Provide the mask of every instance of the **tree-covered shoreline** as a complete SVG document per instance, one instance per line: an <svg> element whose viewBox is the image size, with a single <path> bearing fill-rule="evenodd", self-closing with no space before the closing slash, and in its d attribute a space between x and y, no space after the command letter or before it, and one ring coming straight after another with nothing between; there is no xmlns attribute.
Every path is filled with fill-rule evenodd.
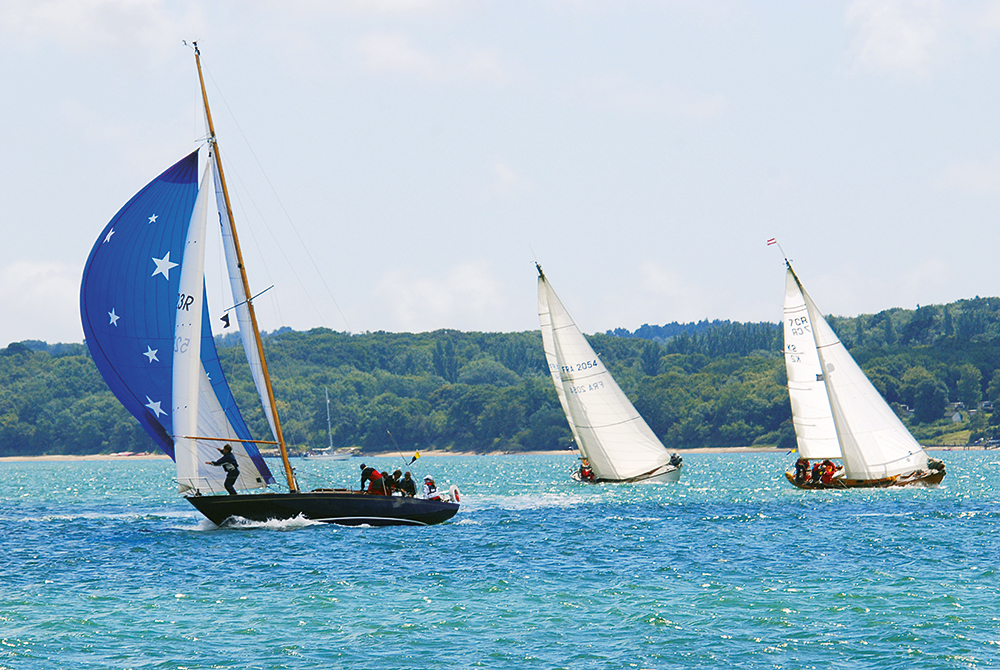
<svg viewBox="0 0 1000 670"><path fill-rule="evenodd" d="M359 447L366 452L420 449L440 449L467 452L559 450L571 447L571 437L548 375L539 332L487 333L444 330L427 333L344 333L323 329L300 332L284 329L267 335L264 341L286 439L293 450L306 450L328 444L324 389L329 391L335 447ZM623 329L587 336L618 382L668 448L760 446L794 447L779 324L704 321L693 324L646 325L632 332ZM887 310L878 314L828 319L877 387L924 443L944 433L967 430L971 440L992 437L995 429L980 402L1000 398L1000 298L975 298L946 305ZM51 344L29 340L0 349L0 456L103 453L153 450L152 442L108 391L83 344ZM236 337L217 337L220 356L236 398L254 435L263 436L268 432ZM964 404L963 424L957 425L943 415L956 401Z"/></svg>

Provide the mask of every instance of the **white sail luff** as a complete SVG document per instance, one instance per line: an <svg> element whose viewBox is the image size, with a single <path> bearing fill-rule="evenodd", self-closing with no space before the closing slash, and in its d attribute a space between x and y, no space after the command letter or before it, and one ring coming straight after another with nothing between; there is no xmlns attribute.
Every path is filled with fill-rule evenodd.
<svg viewBox="0 0 1000 670"><path fill-rule="evenodd" d="M569 409L560 373L560 366L556 353L551 314L549 307L549 286L544 276L538 276L538 308L544 354L558 399L565 415L575 443L585 458L586 453Z"/></svg>
<svg viewBox="0 0 1000 670"><path fill-rule="evenodd" d="M197 443L190 438L198 435L199 384L202 373L201 356L201 340L206 226L210 178L206 170L195 204L181 262L175 326L172 402L175 454L178 484L181 491L197 487L199 468Z"/></svg>
<svg viewBox="0 0 1000 670"><path fill-rule="evenodd" d="M786 274L786 287L784 307L784 352L789 393L795 432L800 456L809 460L841 458L842 455L814 338L812 320L809 315L803 294L793 273L789 269Z"/></svg>
<svg viewBox="0 0 1000 670"><path fill-rule="evenodd" d="M620 481L641 477L669 464L670 455L625 395L579 329L545 278L540 276L540 320L543 312L542 302L547 306L551 326L552 352L558 375L552 374L557 391L562 390L563 406L581 452L588 459L597 478ZM546 349L551 371L553 361Z"/></svg>
<svg viewBox="0 0 1000 670"><path fill-rule="evenodd" d="M926 453L847 351L807 292L803 288L802 293L812 325L818 355L843 458L845 475L848 479L869 480L910 473L927 467Z"/></svg>
<svg viewBox="0 0 1000 670"><path fill-rule="evenodd" d="M248 362L254 383L259 395L264 413L268 421L274 440L278 440L274 417L272 412L261 360L256 343L248 302L250 296L246 295L239 267L238 255L232 232L228 223L228 212L219 174L213 161L212 170L214 176L217 204L226 262L241 340Z"/></svg>

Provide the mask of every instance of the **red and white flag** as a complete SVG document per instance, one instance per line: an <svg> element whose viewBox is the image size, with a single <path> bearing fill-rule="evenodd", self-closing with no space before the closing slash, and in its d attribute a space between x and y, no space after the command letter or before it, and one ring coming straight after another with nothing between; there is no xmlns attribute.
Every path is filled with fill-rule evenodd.
<svg viewBox="0 0 1000 670"><path fill-rule="evenodd" d="M777 242L776 238L771 238L767 240L767 244L768 246L772 245L777 244Z"/></svg>

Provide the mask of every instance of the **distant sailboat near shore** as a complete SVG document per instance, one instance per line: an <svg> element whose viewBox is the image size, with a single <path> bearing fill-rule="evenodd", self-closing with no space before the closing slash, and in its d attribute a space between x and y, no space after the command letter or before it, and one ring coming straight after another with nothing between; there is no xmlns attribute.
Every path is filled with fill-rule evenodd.
<svg viewBox="0 0 1000 670"><path fill-rule="evenodd" d="M346 460L358 454L358 448L344 447L334 450L333 439L333 433L330 406L330 400L327 387L324 389L328 429L328 433L329 443L327 447L313 449L303 455L310 459L321 459L337 461Z"/></svg>
<svg viewBox="0 0 1000 670"><path fill-rule="evenodd" d="M799 458L794 467L784 474L794 486L809 489L846 488L875 488L916 484L939 484L945 475L944 462L929 457L850 355L803 287L786 258L786 286L784 306L784 351L790 400Z"/></svg>
<svg viewBox="0 0 1000 670"><path fill-rule="evenodd" d="M556 392L583 460L581 467L571 475L575 480L593 483L610 482L677 482L681 474L681 458L676 454L669 453L628 399L581 332L551 287L538 263L538 307L544 351Z"/></svg>
<svg viewBox="0 0 1000 670"><path fill-rule="evenodd" d="M105 227L91 251L83 272L80 300L83 329L93 360L112 392L166 454L175 461L179 492L200 512L218 525L234 517L257 521L303 518L342 525L423 525L440 523L454 516L459 509L457 488L437 499L365 494L347 489L300 490L289 461L232 211L204 84L199 51L194 47L208 133L206 161L199 187L199 150L180 160L133 196ZM254 440L231 392L218 357L211 328L204 273L210 199L214 195L230 284L235 312L244 350L273 440ZM259 444L278 446L289 492L223 493L266 488L276 482L258 449Z"/></svg>

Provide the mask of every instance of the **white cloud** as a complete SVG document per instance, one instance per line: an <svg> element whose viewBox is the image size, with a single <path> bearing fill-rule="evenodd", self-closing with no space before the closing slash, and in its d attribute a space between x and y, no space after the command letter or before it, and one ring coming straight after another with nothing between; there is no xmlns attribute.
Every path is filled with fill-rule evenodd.
<svg viewBox="0 0 1000 670"><path fill-rule="evenodd" d="M443 276L428 276L413 268L393 270L386 274L372 291L382 310L391 315L393 322L391 329L416 332L446 328L485 330L501 327L502 317L509 307L499 282L494 279L488 263L467 262L453 267Z"/></svg>
<svg viewBox="0 0 1000 670"><path fill-rule="evenodd" d="M82 329L80 325L78 301L80 270L78 266L45 261L17 260L0 269L0 311L5 315L0 325L0 344L29 339L48 339L53 342L82 342Z"/></svg>
<svg viewBox="0 0 1000 670"><path fill-rule="evenodd" d="M707 95L685 90L667 83L654 83L637 81L619 73L604 73L581 80L578 86L578 94L586 98L591 104L629 113L666 113L682 117L698 119L716 117L724 111L726 106L725 98L720 95Z"/></svg>
<svg viewBox="0 0 1000 670"><path fill-rule="evenodd" d="M607 304L615 306L610 310L611 318L605 321L633 329L643 324L636 322L636 315L645 315L639 318L648 323L666 323L670 321L696 321L711 313L714 307L714 301L708 300L700 288L686 279L681 272L670 269L654 261L644 261L635 268L634 289L626 294L619 294L609 300Z"/></svg>
<svg viewBox="0 0 1000 670"><path fill-rule="evenodd" d="M971 161L952 164L946 167L938 180L938 186L944 190L976 194L994 194L1000 192L1000 156L991 160L983 161Z"/></svg>
<svg viewBox="0 0 1000 670"><path fill-rule="evenodd" d="M436 82L459 81L482 82L507 82L512 76L496 50L467 47L455 47L443 55L433 54L414 45L408 36L398 33L372 33L356 41L352 48L361 60L362 66L371 71L406 74L424 80Z"/></svg>
<svg viewBox="0 0 1000 670"><path fill-rule="evenodd" d="M933 295L938 292L940 287L948 284L953 278L948 264L937 258L931 258L909 268L901 273L896 284L898 294L907 297L914 296L917 301L921 295Z"/></svg>
<svg viewBox="0 0 1000 670"><path fill-rule="evenodd" d="M195 3L140 0L4 0L0 5L0 35L26 42L48 44L55 43L73 51L89 51L111 47L142 51L175 49L183 35L204 25L203 13Z"/></svg>
<svg viewBox="0 0 1000 670"><path fill-rule="evenodd" d="M858 64L889 70L907 70L922 73L928 68L941 42L940 33L942 18L940 0L855 0L847 10L847 22L856 26L858 33L854 39L853 50L855 59Z"/></svg>
<svg viewBox="0 0 1000 670"><path fill-rule="evenodd" d="M505 161L496 161L489 167L489 171L491 178L489 185L489 191L496 195L509 195L524 191L529 187L526 180Z"/></svg>
<svg viewBox="0 0 1000 670"><path fill-rule="evenodd" d="M280 0L271 4L283 12L293 12L299 15L312 16L334 13L353 16L377 16L375 17L439 14L443 11L459 8L465 8L475 4L461 0L338 0L334 2L327 0Z"/></svg>

